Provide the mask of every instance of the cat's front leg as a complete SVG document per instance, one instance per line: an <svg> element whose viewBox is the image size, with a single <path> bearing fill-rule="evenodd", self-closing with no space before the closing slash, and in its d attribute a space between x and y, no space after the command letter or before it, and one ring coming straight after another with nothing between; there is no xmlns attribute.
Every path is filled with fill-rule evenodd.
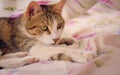
<svg viewBox="0 0 120 75"><path fill-rule="evenodd" d="M1 70L3 68L15 68L22 67L22 66L30 64L35 63L39 61L38 59L32 56L29 56L31 55L27 52L15 52L17 53L12 53L1 56L0 57L0 66Z"/></svg>
<svg viewBox="0 0 120 75"><path fill-rule="evenodd" d="M14 68L22 67L23 66L34 63L38 62L39 60L32 56L25 56L27 57L19 58L12 58L4 59L0 59L0 67L7 69Z"/></svg>
<svg viewBox="0 0 120 75"><path fill-rule="evenodd" d="M66 47L62 47L54 46L56 47L52 46L41 46L38 44L37 44L31 48L30 53L31 55L38 58L42 61L47 60L61 60L73 62L85 63L89 60L88 59L90 55L91 57L92 53L89 54L89 56L87 56L88 52L86 55L86 52L82 50L71 48Z"/></svg>
<svg viewBox="0 0 120 75"><path fill-rule="evenodd" d="M40 59L41 61L44 60L61 60L73 62L85 63L92 59L96 57L96 52L94 51L87 51L76 49L69 47L71 48L66 47L54 46L42 46L39 44L34 45L31 49L30 52L31 55L36 57Z"/></svg>

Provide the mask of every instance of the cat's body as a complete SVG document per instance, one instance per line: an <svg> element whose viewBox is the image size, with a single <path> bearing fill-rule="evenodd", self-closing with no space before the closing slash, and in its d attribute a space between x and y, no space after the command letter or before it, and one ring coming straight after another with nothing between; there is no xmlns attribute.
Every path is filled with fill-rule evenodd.
<svg viewBox="0 0 120 75"><path fill-rule="evenodd" d="M13 68L25 65L26 64L34 63L34 62L38 61L37 59L31 56L29 56L27 52L31 50L31 48L37 44L39 44L40 48L41 46L43 47L55 44L58 39L59 39L61 34L64 27L64 21L61 15L61 11L63 6L65 2L65 0L62 0L61 2L55 5L41 5L39 6L36 1L35 3L34 1L30 3L26 11L26 12L19 16L14 18L0 18L0 67L7 68Z"/></svg>
<svg viewBox="0 0 120 75"><path fill-rule="evenodd" d="M27 52L32 51L38 51L39 56L40 60L63 60L79 62L81 57L81 51L78 51L74 49L65 48L61 47L56 47L52 45L58 43L57 41L59 40L64 27L64 20L61 15L61 13L65 0L63 0L59 3L54 5L41 5L39 6L36 1L35 3L34 1L30 3L25 13L24 13L18 17L14 18L1 18L0 21L0 68L14 68L22 66L28 64L33 63L39 61L34 57L29 55ZM62 43L70 44L69 43L63 42L62 40ZM82 57L84 58L83 55Z"/></svg>

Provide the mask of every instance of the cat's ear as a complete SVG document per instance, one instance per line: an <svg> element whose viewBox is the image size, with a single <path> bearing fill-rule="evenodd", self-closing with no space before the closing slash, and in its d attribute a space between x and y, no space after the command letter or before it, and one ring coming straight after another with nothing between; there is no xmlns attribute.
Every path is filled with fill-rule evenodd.
<svg viewBox="0 0 120 75"><path fill-rule="evenodd" d="M25 12L27 20L28 19L30 19L34 16L39 13L42 13L42 11L38 3L34 1L30 2L30 3L27 8L26 12Z"/></svg>
<svg viewBox="0 0 120 75"><path fill-rule="evenodd" d="M61 1L53 6L53 10L59 13L61 13L64 5L66 1L67 0L61 0Z"/></svg>

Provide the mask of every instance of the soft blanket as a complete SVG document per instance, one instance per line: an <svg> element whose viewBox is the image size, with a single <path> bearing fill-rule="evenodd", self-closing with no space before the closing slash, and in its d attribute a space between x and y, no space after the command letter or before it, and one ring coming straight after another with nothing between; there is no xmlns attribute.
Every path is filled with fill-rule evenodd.
<svg viewBox="0 0 120 75"><path fill-rule="evenodd" d="M62 61L41 61L38 63L14 69L5 69L0 71L0 75L120 75L120 52L120 21L119 23L120 17L120 12L109 7L102 3L98 3L90 10L89 10L87 14L83 15L68 21L66 24L65 29L63 35L63 37L72 37L77 40L77 43L69 47L72 48L77 48L81 50L85 50L87 52L93 51L97 51L98 57L95 58L83 64L77 63L73 63ZM9 10L9 14L6 15L8 16L12 14L10 13L14 14L13 13L10 8L6 8L5 10L1 9L0 13L4 15L1 16L5 16L8 11L5 11L8 10ZM17 14L16 12L14 13L18 15L18 13L19 11L21 12L25 9L22 9L22 10L17 10ZM16 16L17 15L12 15L12 16ZM13 8L12 10L14 10ZM64 47L63 45L62 47ZM89 56L88 54L87 56Z"/></svg>

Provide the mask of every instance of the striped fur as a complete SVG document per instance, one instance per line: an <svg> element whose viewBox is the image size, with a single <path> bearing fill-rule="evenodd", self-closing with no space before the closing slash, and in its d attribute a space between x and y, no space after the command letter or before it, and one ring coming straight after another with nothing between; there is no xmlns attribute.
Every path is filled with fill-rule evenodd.
<svg viewBox="0 0 120 75"><path fill-rule="evenodd" d="M54 5L38 5L37 2L32 1L28 6L28 7L25 13L21 14L19 17L11 18L0 18L0 51L2 52L0 58L0 68L11 68L12 66L7 64L7 66L2 62L5 56L6 57L7 55L7 59L9 57L15 57L20 59L21 57L19 56L24 56L27 54L25 53L19 53L19 52L24 51L28 51L37 43L48 45L55 44L57 39L59 39L64 27L64 20L61 15L61 13L63 6L65 2L65 0L63 0L59 3ZM28 58L26 57L27 58L22 60L24 61L20 61L24 63L23 65L15 63L15 62L13 63L18 64L13 66L15 67L22 66L26 64L28 64L28 62L34 61L32 56ZM68 60L72 61L72 58L66 55L62 54L58 54L58 60ZM6 60L10 61L11 60L5 59ZM16 54L17 51L18 53ZM9 54L12 53L14 54Z"/></svg>

